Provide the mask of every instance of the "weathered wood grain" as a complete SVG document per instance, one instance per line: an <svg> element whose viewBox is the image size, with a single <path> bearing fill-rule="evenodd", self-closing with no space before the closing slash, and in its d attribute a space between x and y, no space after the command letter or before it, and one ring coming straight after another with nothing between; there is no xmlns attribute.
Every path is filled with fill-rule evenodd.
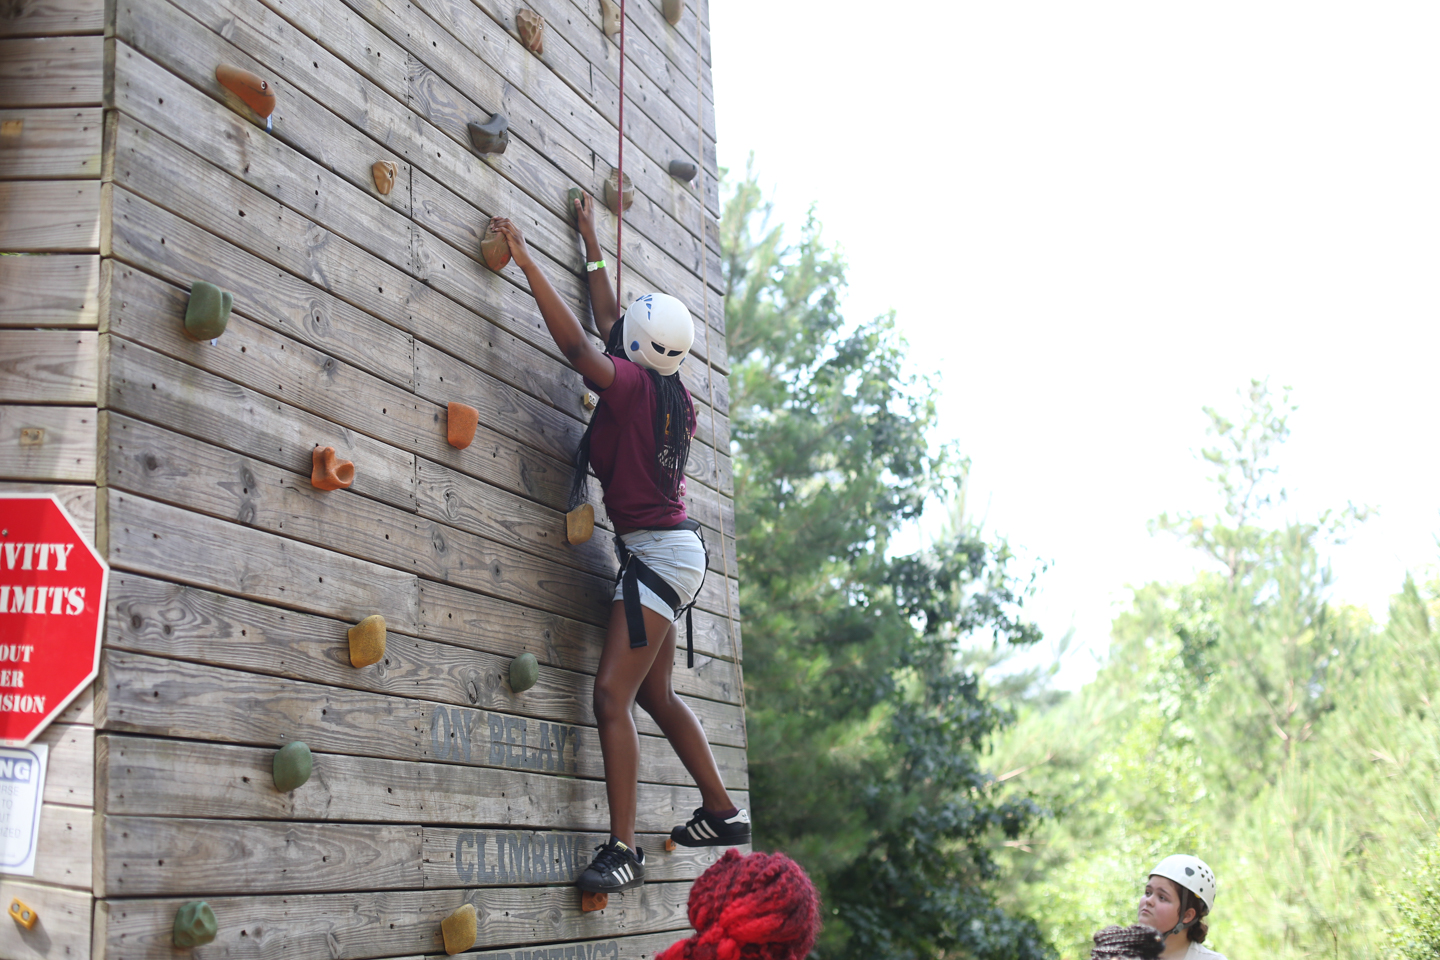
<svg viewBox="0 0 1440 960"><path fill-rule="evenodd" d="M92 328L96 326L98 313L100 262L98 255L63 255L0 256L0 327Z"/></svg>
<svg viewBox="0 0 1440 960"><path fill-rule="evenodd" d="M49 745L50 749L42 802L73 807L93 807L95 796L94 749L95 729L87 724L52 723L33 742Z"/></svg>
<svg viewBox="0 0 1440 960"><path fill-rule="evenodd" d="M94 481L96 474L97 413L94 407L72 407L0 405L0 479L20 481ZM43 434L21 433L40 429Z"/></svg>
<svg viewBox="0 0 1440 960"><path fill-rule="evenodd" d="M97 397L98 360L97 349L98 335L92 331L0 330L0 403L94 405Z"/></svg>
<svg viewBox="0 0 1440 960"><path fill-rule="evenodd" d="M28 493L57 494L64 508L74 520L86 541L94 545L94 529L96 506L96 487L86 484L58 484L15 482L0 482L0 493ZM88 720L72 720L64 722L93 722Z"/></svg>
<svg viewBox="0 0 1440 960"><path fill-rule="evenodd" d="M456 955L465 960L623 960L651 960L676 942L691 936L691 931L687 929L655 934L633 936L619 939L593 940L563 944L519 946L505 949L468 952ZM417 956L402 960L422 960Z"/></svg>
<svg viewBox="0 0 1440 960"><path fill-rule="evenodd" d="M100 236L100 183L93 181L30 181L0 181L0 247L7 251L39 253L98 253Z"/></svg>
<svg viewBox="0 0 1440 960"><path fill-rule="evenodd" d="M104 0L13 0L0 9L0 37L9 38L27 36L57 36L88 33L99 33L104 27Z"/></svg>
<svg viewBox="0 0 1440 960"><path fill-rule="evenodd" d="M355 622L373 613L383 614L391 631L414 634L417 629L415 576L297 542L112 490L100 499L108 541L104 551L113 567L132 570L222 591L302 608Z"/></svg>
<svg viewBox="0 0 1440 960"><path fill-rule="evenodd" d="M93 899L89 892L36 883L23 878L0 875L0 899L8 906L12 898L18 898L35 909L39 917L35 928L28 930L7 917L0 927L0 956L22 960L61 958L68 960L89 960L91 953L90 921Z"/></svg>
<svg viewBox="0 0 1440 960"><path fill-rule="evenodd" d="M75 807L46 803L42 805L35 868L34 881L89 891L92 883L92 831L93 811L87 807Z"/></svg>
<svg viewBox="0 0 1440 960"><path fill-rule="evenodd" d="M66 109L0 110L0 172L0 179L98 179L100 175L103 122L100 108Z"/></svg>
<svg viewBox="0 0 1440 960"><path fill-rule="evenodd" d="M0 108L63 107L100 106L103 89L103 39L97 36L13 39L0 39Z"/></svg>
<svg viewBox="0 0 1440 960"><path fill-rule="evenodd" d="M613 896L606 911L583 915L575 888L539 887L438 891L320 894L283 897L218 897L208 900L220 921L220 934L209 949L218 955L257 960L320 956L340 960L392 956L404 953L437 953L443 949L439 922L466 901L476 904L480 943L500 945L685 930L689 883L655 883L626 894ZM140 960L175 956L170 937L174 912L184 900L167 898L154 900L103 900L96 914L96 939L107 960Z"/></svg>
<svg viewBox="0 0 1440 960"><path fill-rule="evenodd" d="M480 770L459 765L326 755L304 787L283 795L273 787L273 749L103 734L96 738L94 750L99 813L111 815L444 825L472 829L484 826L528 828L541 823L551 829L598 831L609 828L603 782L500 769ZM687 820L700 803L698 789L645 783L639 784L636 830L663 834ZM731 792L737 805L749 805L748 792Z"/></svg>

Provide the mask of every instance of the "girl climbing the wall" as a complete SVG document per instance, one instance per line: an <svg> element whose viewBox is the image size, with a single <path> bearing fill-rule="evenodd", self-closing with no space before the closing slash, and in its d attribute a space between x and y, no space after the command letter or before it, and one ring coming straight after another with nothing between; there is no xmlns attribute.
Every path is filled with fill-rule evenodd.
<svg viewBox="0 0 1440 960"><path fill-rule="evenodd" d="M601 481L605 507L613 524L621 566L594 688L594 705L604 763L611 835L576 883L585 891L610 893L631 889L643 883L645 856L634 839L640 744L630 709L637 703L654 719L699 787L703 804L687 824L673 828L670 839L683 846L728 846L751 842L749 813L736 807L724 787L702 726L670 686L677 641L676 621L697 596L705 576L706 554L698 523L688 519L682 499L685 467L696 422L691 398L678 373L695 336L689 311L677 298L661 293L641 294L620 317L595 230L593 202L587 194L574 201L581 236L585 244L592 312L606 349L600 351L531 257L520 229L506 218L493 218L491 227L505 237L515 263L524 271L552 338L601 399L577 451L572 503L583 500L590 467Z"/></svg>

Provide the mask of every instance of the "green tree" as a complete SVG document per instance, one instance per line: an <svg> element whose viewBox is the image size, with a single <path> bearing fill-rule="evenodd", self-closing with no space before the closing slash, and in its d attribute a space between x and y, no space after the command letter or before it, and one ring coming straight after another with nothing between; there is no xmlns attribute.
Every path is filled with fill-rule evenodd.
<svg viewBox="0 0 1440 960"><path fill-rule="evenodd" d="M1032 923L997 909L991 890L997 872L989 838L1018 835L1039 812L1026 798L1007 795L981 767L981 750L1008 718L963 656L962 644L977 636L999 645L1030 644L1039 634L1019 616L1025 585L1011 571L1011 555L967 525L957 524L934 548L906 558L891 556L892 538L930 502L957 495L966 465L949 448L931 449L936 385L907 372L906 347L891 315L853 324L840 311L847 267L811 215L793 247L768 222L757 181L749 174L727 199L722 226L732 378L731 430L735 453L738 553L743 575L750 773L758 846L785 850L806 865L825 898L828 925L816 952L824 958L1042 958L1050 955Z"/></svg>

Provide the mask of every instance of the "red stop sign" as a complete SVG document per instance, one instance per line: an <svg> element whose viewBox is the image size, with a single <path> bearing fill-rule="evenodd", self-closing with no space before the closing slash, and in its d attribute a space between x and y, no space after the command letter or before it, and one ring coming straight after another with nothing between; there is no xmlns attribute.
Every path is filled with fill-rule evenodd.
<svg viewBox="0 0 1440 960"><path fill-rule="evenodd" d="M54 495L0 494L0 746L27 746L97 675L108 567L84 538Z"/></svg>

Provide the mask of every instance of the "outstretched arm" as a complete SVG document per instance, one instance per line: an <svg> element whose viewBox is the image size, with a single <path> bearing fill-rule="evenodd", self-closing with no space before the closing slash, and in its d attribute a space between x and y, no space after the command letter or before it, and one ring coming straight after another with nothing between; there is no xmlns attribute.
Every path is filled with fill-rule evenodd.
<svg viewBox="0 0 1440 960"><path fill-rule="evenodd" d="M512 258L525 274L547 327L562 353L577 370L603 391L614 382L614 362L603 353L581 326L574 314L561 298L530 254L522 233L514 223L506 218L494 217L489 225L506 238Z"/></svg>
<svg viewBox="0 0 1440 960"><path fill-rule="evenodd" d="M601 339L608 342L611 329L618 318L618 307L614 290L609 280L607 268L601 268L587 273L592 311ZM585 245L585 255L588 262L602 261L603 252L599 243L595 227L593 198L587 193L582 192L581 197L573 201L580 233Z"/></svg>

